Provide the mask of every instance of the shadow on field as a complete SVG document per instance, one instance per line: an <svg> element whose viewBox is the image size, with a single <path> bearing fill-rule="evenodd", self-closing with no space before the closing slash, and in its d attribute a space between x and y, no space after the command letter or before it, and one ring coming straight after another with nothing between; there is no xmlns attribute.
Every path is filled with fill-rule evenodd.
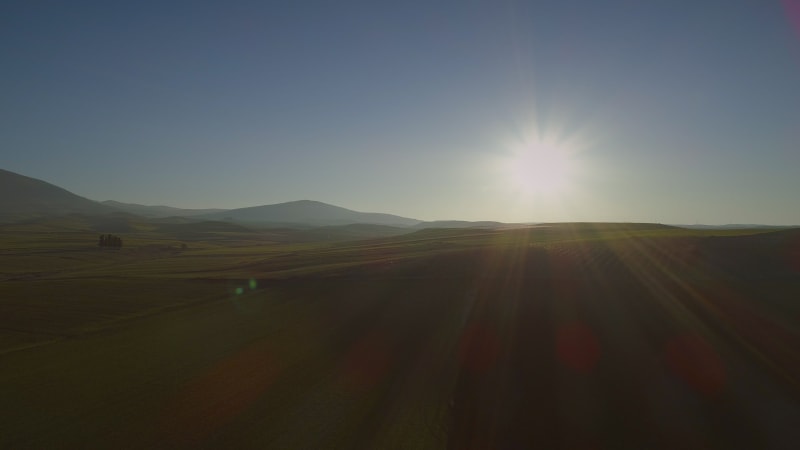
<svg viewBox="0 0 800 450"><path fill-rule="evenodd" d="M800 438L800 234L797 230L745 236L711 237L667 230L660 235L600 234L553 227L542 230L479 231L426 231L417 237L284 253L237 263L232 273L218 269L240 257L224 257L211 272L172 273L178 278L134 277L126 271L83 278L9 282L3 285L6 340L15 350L0 354L0 422L6 425L0 436L2 448L83 448L488 449L794 449ZM60 340L17 348L29 335Z"/></svg>
<svg viewBox="0 0 800 450"><path fill-rule="evenodd" d="M789 320L780 315L788 298L800 298L798 277L786 263L792 262L793 250L768 252L756 238L691 242L698 250L677 252L675 243L631 242L615 249L603 243L585 244L559 250L521 249L477 254L435 264L445 267L473 262L471 279L479 280L475 301L460 337L457 355L460 367L450 407L448 449L528 449L532 448L607 449L752 449L756 448L791 449L800 441L800 407L798 389L800 370L797 303ZM748 289L739 289L734 275L749 272ZM754 279L765 279L764 285L754 284Z"/></svg>

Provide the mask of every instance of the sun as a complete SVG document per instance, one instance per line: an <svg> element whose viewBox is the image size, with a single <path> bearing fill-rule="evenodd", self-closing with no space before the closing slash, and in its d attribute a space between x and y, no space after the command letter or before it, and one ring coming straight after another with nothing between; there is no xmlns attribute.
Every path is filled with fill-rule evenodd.
<svg viewBox="0 0 800 450"><path fill-rule="evenodd" d="M505 163L505 175L513 190L525 195L549 197L562 193L569 187L573 170L572 160L566 149L558 146L541 144L527 145L513 152Z"/></svg>

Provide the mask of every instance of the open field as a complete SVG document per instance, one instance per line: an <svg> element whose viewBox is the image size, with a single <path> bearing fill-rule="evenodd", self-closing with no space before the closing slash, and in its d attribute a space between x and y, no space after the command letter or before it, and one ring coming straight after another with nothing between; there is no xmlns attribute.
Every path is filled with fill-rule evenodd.
<svg viewBox="0 0 800 450"><path fill-rule="evenodd" d="M378 239L340 242L308 241L288 242L267 231L224 229L128 229L122 250L97 248L95 231L41 226L2 229L0 245L0 447L5 448L500 448L640 449L645 448L793 449L800 438L800 230L690 230L652 225L554 224L509 230L437 229Z"/></svg>

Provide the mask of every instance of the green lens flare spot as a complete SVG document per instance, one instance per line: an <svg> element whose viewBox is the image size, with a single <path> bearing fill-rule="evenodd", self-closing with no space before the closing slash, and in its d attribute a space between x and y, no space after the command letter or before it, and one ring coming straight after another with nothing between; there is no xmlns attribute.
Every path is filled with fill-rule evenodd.
<svg viewBox="0 0 800 450"><path fill-rule="evenodd" d="M243 294L244 290L242 287L237 287L235 290L235 294L238 295L239 295Z"/></svg>
<svg viewBox="0 0 800 450"><path fill-rule="evenodd" d="M249 281L249 288L252 290L256 289L257 285L257 281L256 280L251 278Z"/></svg>

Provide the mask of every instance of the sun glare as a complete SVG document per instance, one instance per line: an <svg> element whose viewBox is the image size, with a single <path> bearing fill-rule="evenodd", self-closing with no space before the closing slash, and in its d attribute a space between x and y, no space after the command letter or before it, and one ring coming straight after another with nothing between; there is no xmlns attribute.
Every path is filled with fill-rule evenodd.
<svg viewBox="0 0 800 450"><path fill-rule="evenodd" d="M571 160L565 149L555 146L543 144L536 144L527 146L514 152L506 162L506 175L514 190L522 194L550 197L559 194L569 187L572 168Z"/></svg>

